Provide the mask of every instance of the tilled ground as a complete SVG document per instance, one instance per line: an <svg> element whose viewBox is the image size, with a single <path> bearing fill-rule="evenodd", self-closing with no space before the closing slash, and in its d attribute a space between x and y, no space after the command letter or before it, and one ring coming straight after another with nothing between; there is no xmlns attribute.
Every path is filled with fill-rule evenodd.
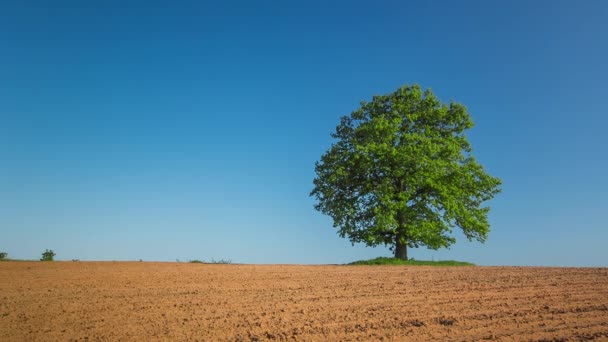
<svg viewBox="0 0 608 342"><path fill-rule="evenodd" d="M0 262L0 341L99 340L173 340L177 341L258 340L543 340L608 340L608 269L570 268L467 267L335 266L241 265L213 265L178 263L118 262Z"/></svg>

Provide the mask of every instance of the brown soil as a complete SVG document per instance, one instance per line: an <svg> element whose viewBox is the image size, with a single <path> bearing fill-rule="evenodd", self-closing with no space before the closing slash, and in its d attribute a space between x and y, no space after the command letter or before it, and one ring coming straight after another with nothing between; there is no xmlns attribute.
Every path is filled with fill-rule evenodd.
<svg viewBox="0 0 608 342"><path fill-rule="evenodd" d="M0 341L73 340L172 340L180 341L253 340L534 340L608 340L608 269L484 267L321 266L247 265L210 265L181 263L113 262L0 262Z"/></svg>

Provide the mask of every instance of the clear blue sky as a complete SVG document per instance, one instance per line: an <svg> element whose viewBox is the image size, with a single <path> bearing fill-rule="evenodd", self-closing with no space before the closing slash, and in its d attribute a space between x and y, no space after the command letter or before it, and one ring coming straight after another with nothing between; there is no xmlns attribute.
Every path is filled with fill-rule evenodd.
<svg viewBox="0 0 608 342"><path fill-rule="evenodd" d="M55 249L58 259L105 260L158 260L227 258L243 263L337 263L389 254L388 248L367 248L338 237L329 218L315 211L310 197L315 162L332 142L330 135L341 117L357 108L360 101L414 82L433 89L441 99L462 102L468 107L477 126L469 134L477 159L493 174L503 179L503 193L490 203L492 231L486 244L470 243L461 238L452 249L433 252L422 249L409 251L417 259L462 259L485 265L608 265L608 133L608 1L490 1L466 2L341 1L259 2L45 1L0 2L0 249L17 258L38 258L45 248Z"/></svg>

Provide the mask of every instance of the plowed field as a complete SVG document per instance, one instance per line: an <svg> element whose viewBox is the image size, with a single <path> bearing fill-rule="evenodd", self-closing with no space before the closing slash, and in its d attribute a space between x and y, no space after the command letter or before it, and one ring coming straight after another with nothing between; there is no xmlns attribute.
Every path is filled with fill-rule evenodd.
<svg viewBox="0 0 608 342"><path fill-rule="evenodd" d="M608 340L608 269L570 268L347 266L219 265L176 263L121 262L0 262L0 341L137 340L213 341L222 340L451 340Z"/></svg>

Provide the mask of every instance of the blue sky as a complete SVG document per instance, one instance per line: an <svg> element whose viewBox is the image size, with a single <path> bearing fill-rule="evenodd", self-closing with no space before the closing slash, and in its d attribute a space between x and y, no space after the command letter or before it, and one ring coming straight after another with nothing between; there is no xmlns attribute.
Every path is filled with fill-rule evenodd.
<svg viewBox="0 0 608 342"><path fill-rule="evenodd" d="M224 258L246 263L338 263L390 254L387 248L367 248L338 237L329 218L315 211L310 193L315 163L332 142L330 135L342 116L357 108L360 101L414 82L432 89L442 99L459 101L467 106L477 126L469 133L476 157L493 174L503 179L503 193L490 203L492 231L486 244L468 242L460 236L453 248L436 252L421 249L409 251L417 259L462 259L485 265L607 266L608 161L608 100L608 3L604 1L401 2L317 1L286 2L280 1L241 2L25 1L0 4L0 249L15 258L38 258L45 248L55 249L58 259L105 260L178 260Z"/></svg>

